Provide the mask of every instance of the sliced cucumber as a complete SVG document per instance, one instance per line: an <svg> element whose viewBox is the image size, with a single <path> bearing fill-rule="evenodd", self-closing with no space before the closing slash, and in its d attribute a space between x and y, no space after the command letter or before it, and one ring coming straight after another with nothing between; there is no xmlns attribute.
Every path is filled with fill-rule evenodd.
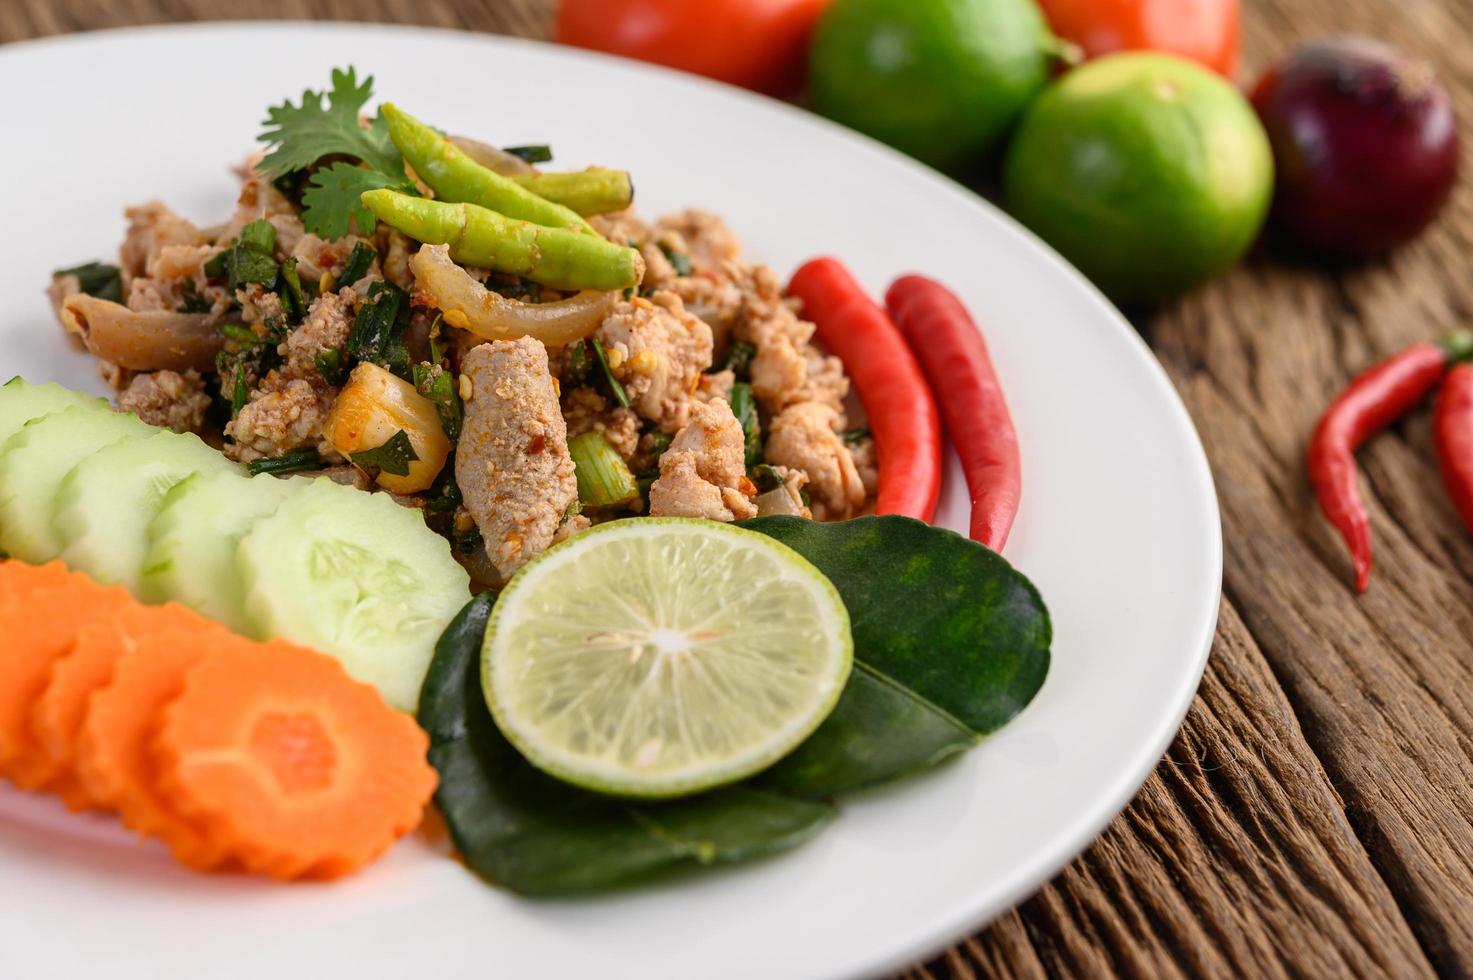
<svg viewBox="0 0 1473 980"><path fill-rule="evenodd" d="M150 603L176 600L240 633L250 631L235 554L241 538L258 519L272 514L293 491L311 482L302 478L281 479L265 474L248 478L232 472L193 473L168 491L147 531L148 545L141 582L141 597Z"/></svg>
<svg viewBox="0 0 1473 980"><path fill-rule="evenodd" d="M426 527L421 513L398 505L386 494L367 493L320 478L286 499L272 516L260 519L242 539L237 556L246 587L246 609L260 637L279 636L334 655L354 677L378 688L388 702L401 710L413 711L438 637L468 599L469 576L452 557L447 542Z"/></svg>
<svg viewBox="0 0 1473 980"><path fill-rule="evenodd" d="M80 462L105 447L127 438L145 437L158 431L135 417L81 404L35 419L16 432L0 446L0 547L16 558L35 564L55 559L65 545L52 528L53 505L64 477Z"/></svg>
<svg viewBox="0 0 1473 980"><path fill-rule="evenodd" d="M52 514L52 527L64 545L60 557L68 566L83 571L104 584L120 584L138 593L147 545L147 530L168 490L193 473L226 472L245 473L193 435L155 429L152 435L109 445L77 464L60 483Z"/></svg>
<svg viewBox="0 0 1473 980"><path fill-rule="evenodd" d="M107 403L102 399L71 390L55 383L31 384L18 376L0 386L0 444L21 429L27 422L64 409L76 406L92 408L101 411L109 410Z"/></svg>

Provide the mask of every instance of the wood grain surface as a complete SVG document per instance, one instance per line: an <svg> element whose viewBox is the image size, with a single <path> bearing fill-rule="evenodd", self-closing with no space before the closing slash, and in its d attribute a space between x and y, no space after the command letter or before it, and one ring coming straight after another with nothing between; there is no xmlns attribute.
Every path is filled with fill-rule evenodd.
<svg viewBox="0 0 1473 980"><path fill-rule="evenodd" d="M1473 975L1473 547L1440 489L1425 410L1373 443L1362 457L1377 550L1376 578L1366 596L1354 597L1344 550L1314 509L1302 464L1305 437L1329 398L1356 372L1381 355L1473 321L1473 197L1464 186L1435 232L1388 261L1332 272L1293 265L1264 254L1192 297L1137 317L1200 428L1222 500L1226 556L1224 609L1204 683L1176 742L1131 806L1091 848L1038 894L983 932L908 973L912 978L1159 976L1288 977ZM271 17L414 22L538 37L549 31L552 0L0 0L0 42L112 26L212 18ZM1354 31L1381 36L1431 61L1454 90L1462 120L1473 123L1473 5L1467 0L1245 0L1248 78L1299 38Z"/></svg>

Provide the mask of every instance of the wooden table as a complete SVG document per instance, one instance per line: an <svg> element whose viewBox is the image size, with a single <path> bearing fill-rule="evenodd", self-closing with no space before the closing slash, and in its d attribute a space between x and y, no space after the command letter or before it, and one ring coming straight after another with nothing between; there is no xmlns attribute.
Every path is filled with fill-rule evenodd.
<svg viewBox="0 0 1473 980"><path fill-rule="evenodd" d="M1365 597L1353 596L1344 549L1315 512L1301 462L1304 442L1320 410L1354 371L1407 344L1473 322L1473 196L1463 187L1436 232L1386 262L1336 274L1257 258L1214 285L1141 319L1140 325L1180 390L1206 443L1222 503L1226 551L1225 596L1214 651L1199 695L1174 745L1131 806L1085 854L1022 906L912 976L1230 976L1473 975L1473 548L1440 489L1425 411L1363 452L1364 481L1376 536L1377 578ZM0 41L127 24L243 16L405 21L535 36L548 33L550 0L0 0ZM1432 60L1454 89L1463 121L1473 127L1473 4L1466 0L1244 0L1249 68L1253 73L1298 38L1355 30L1381 36Z"/></svg>

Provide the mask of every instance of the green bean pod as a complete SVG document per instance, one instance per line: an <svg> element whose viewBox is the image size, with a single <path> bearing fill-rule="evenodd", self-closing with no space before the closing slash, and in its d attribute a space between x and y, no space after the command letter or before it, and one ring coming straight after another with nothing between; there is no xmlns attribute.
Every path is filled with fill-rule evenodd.
<svg viewBox="0 0 1473 980"><path fill-rule="evenodd" d="M644 261L637 250L608 242L600 237L514 219L475 204L455 203L419 198L386 188L365 192L360 199L381 221L422 243L448 245L450 257L458 263L517 275L556 289L612 291L638 285L644 274Z"/></svg>
<svg viewBox="0 0 1473 980"><path fill-rule="evenodd" d="M572 229L595 237L597 233L576 211L545 199L532 191L476 162L445 136L392 104L381 107L393 143L421 180L434 190L437 197L445 202L474 204L509 217L556 229Z"/></svg>
<svg viewBox="0 0 1473 980"><path fill-rule="evenodd" d="M565 206L585 217L619 211L629 207L633 200L633 184L628 171L592 167L581 171L565 172L535 172L510 175L509 179L526 189L545 199Z"/></svg>

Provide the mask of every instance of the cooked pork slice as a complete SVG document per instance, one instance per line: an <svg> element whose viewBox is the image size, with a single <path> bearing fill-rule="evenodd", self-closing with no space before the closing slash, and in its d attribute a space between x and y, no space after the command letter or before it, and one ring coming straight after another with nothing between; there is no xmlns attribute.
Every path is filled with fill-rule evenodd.
<svg viewBox="0 0 1473 980"><path fill-rule="evenodd" d="M211 400L205 392L203 379L199 373L192 370L182 373L166 370L134 375L117 397L119 411L135 413L143 422L181 432L198 432L201 428Z"/></svg>
<svg viewBox="0 0 1473 980"><path fill-rule="evenodd" d="M755 490L745 473L743 431L726 401L696 402L692 407L690 421L675 437L660 461L660 476L650 488L650 512L652 516L697 517L720 521L732 521L756 516L757 510L751 499Z"/></svg>
<svg viewBox="0 0 1473 980"><path fill-rule="evenodd" d="M836 429L842 424L839 412L833 406L820 402L803 402L784 409L772 422L766 443L765 458L770 464L802 470L808 475L815 516L828 520L845 520L863 507L866 496L865 487L849 449Z"/></svg>
<svg viewBox="0 0 1473 980"><path fill-rule="evenodd" d="M479 344L466 355L462 364L463 378L469 379L463 429L457 446L455 474L466 505L482 534L489 559L503 578L509 578L519 567L551 545L577 497L575 470L567 447L567 430L549 370L546 348L533 338Z"/></svg>
<svg viewBox="0 0 1473 980"><path fill-rule="evenodd" d="M701 374L712 365L712 334L709 326L686 311L679 296L661 290L648 299L641 297L619 303L595 333L612 358L611 365L620 379L637 414L656 423L665 432L673 434L687 424Z"/></svg>

